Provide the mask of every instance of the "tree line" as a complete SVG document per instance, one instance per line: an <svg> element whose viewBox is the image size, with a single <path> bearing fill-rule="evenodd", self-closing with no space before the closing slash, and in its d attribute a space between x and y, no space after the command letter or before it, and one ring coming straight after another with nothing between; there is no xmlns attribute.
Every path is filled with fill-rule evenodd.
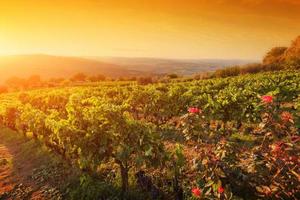
<svg viewBox="0 0 300 200"><path fill-rule="evenodd" d="M223 78L232 76L236 76L246 74L253 74L261 72L271 71L288 70L300 70L300 36L298 36L292 43L290 47L275 47L270 50L264 57L261 63L247 64L247 65L227 67L223 69L219 69L212 73L200 74L195 76L196 79L215 78Z"/></svg>

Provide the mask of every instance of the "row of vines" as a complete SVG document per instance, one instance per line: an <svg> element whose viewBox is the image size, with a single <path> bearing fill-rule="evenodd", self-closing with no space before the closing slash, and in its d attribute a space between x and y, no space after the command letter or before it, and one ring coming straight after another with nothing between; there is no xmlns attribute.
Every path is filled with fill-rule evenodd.
<svg viewBox="0 0 300 200"><path fill-rule="evenodd" d="M133 84L122 86L76 87L53 89L47 89L16 93L10 93L0 96L0 123L4 126L8 127L42 142L50 149L63 157L73 165L79 167L90 176L98 177L112 184L119 184L122 192L116 195L120 198L133 198L128 196L133 187L137 188L150 199L255 199L259 198L274 199L300 199L300 169L299 165L300 147L300 137L299 133L300 123L300 71L285 71L273 73L264 73L231 78L173 83L163 83L144 86Z"/></svg>

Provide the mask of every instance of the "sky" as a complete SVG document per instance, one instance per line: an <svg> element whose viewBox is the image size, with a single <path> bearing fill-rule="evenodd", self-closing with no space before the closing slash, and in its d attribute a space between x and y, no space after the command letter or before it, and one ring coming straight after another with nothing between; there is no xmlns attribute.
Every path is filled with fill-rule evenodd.
<svg viewBox="0 0 300 200"><path fill-rule="evenodd" d="M0 0L0 55L23 54L45 54L79 56L111 56L136 57L185 58L199 59L204 58L237 59L261 59L268 50L275 46L288 46L293 39L300 35L300 0L8 0Z"/></svg>

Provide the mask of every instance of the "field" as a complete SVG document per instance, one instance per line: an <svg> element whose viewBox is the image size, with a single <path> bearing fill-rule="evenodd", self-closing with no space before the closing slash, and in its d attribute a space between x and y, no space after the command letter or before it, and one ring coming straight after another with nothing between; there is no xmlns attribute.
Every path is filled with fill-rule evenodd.
<svg viewBox="0 0 300 200"><path fill-rule="evenodd" d="M67 199L244 199L300 199L300 82L300 71L280 71L237 76L238 77L151 84L142 87L134 82L105 84L43 89L14 93L0 94L0 125L14 131L5 131L12 137L23 137L41 146L36 149L43 148L69 165L69 169L81 171L75 176L79 179L70 183L74 186L67 188L62 187L60 193Z"/></svg>

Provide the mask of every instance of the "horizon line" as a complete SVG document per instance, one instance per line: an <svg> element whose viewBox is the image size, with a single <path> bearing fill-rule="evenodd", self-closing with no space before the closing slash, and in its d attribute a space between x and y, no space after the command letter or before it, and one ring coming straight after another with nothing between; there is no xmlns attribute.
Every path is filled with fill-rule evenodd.
<svg viewBox="0 0 300 200"><path fill-rule="evenodd" d="M252 58L215 58L186 58L169 57L149 56L124 56L100 55L83 55L65 54L61 54L43 53L22 53L18 54L0 54L0 57L20 56L44 56L63 57L83 58L87 59L90 58L118 58L137 59L153 59L172 60L216 60L231 61L229 60L246 61L261 61L261 59L257 58L256 59Z"/></svg>

